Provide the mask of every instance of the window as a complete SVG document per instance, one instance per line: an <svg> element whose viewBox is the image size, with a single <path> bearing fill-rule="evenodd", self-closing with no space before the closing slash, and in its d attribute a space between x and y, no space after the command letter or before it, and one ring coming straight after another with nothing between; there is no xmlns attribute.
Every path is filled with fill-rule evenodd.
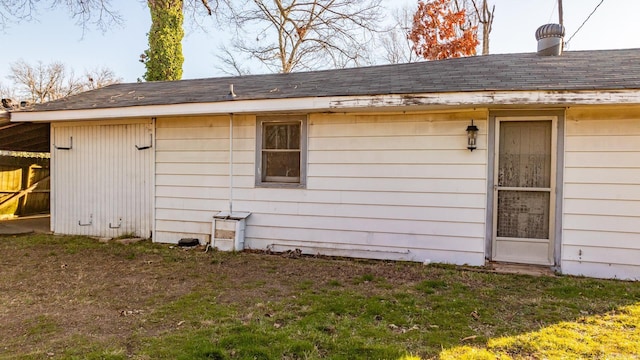
<svg viewBox="0 0 640 360"><path fill-rule="evenodd" d="M256 184L261 186L270 185L299 187L304 186L306 178L306 116L267 116L258 118L257 131L257 172Z"/></svg>

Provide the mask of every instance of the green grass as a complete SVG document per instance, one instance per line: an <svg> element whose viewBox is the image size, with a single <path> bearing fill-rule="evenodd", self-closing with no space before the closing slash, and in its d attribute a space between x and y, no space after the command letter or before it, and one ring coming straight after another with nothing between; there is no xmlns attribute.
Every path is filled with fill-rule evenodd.
<svg viewBox="0 0 640 360"><path fill-rule="evenodd" d="M533 358L554 359L611 359L615 358L624 359L640 359L640 305L634 305L621 308L615 312L599 315L582 317L572 322L565 321L545 327L537 331L513 336L495 338L488 341L485 347L457 347L443 351L440 355L442 359L529 359Z"/></svg>
<svg viewBox="0 0 640 360"><path fill-rule="evenodd" d="M474 359L637 358L640 353L640 283L568 277L538 277L487 273L448 266L314 258L288 259L275 255L187 251L147 242L125 245L113 243L106 244L80 237L37 236L19 239L6 239L0 242L0 254L31 254L14 258L0 258L5 266L15 266L16 272L7 271L8 280L0 283L0 289L11 291L13 284L24 284L50 278L52 282L0 296L0 314L16 311L26 314L40 298L47 298L51 306L41 313L30 315L12 329L0 327L0 333L10 351L5 355L0 351L0 359L18 358L31 359L61 358L68 359L398 359ZM52 263L48 271L33 275L19 271L26 261ZM112 309L113 318L97 312L115 330L103 331L90 314L96 309ZM87 323L94 325L72 333L69 323L77 328L74 311L89 312ZM116 316L123 309L144 309L127 317ZM114 295L118 289L131 290L124 299ZM121 271L112 277L104 276L104 270ZM56 278L67 275L73 287ZM27 351L19 350L35 342L39 345ZM101 264L96 273L91 273L93 265ZM99 284L92 277L103 275ZM128 274L137 277L126 282ZM14 300L24 296L22 303Z"/></svg>
<svg viewBox="0 0 640 360"><path fill-rule="evenodd" d="M181 354L194 359L214 358L265 359L287 358L378 359L397 359L408 353L420 353L426 356L438 355L445 359L462 357L471 359L488 358L548 358L580 356L587 358L609 352L627 355L640 353L640 337L629 338L629 328L608 328L608 334L603 333L602 322L594 318L586 318L578 314L612 309L610 305L598 303L599 297L614 295L629 298L629 288L634 289L632 297L639 300L640 291L629 283L569 278L545 278L467 273L458 269L445 279L421 281L411 289L398 289L388 294L373 296L362 294L358 289L334 290L339 283L333 280L318 288L304 280L296 287L303 292L294 299L246 308L210 304L203 308L198 306L205 299L213 299L215 294L190 296L177 303L179 309L189 309L181 318L187 319L198 318L212 319L204 325L195 323L192 330L176 335L160 338L148 343L143 352L153 358L174 358ZM462 274L499 286L512 301L501 305L499 291L489 296L455 280ZM507 333L520 333L543 324L551 324L537 332L507 337L491 338L482 333L482 328L490 326ZM506 314L499 309L513 306L513 301L523 302L521 319L509 325L505 321ZM528 292L513 285L522 281L533 284L541 290L538 299L530 299ZM593 346L603 341L584 342L585 337L597 334L610 339L605 348L594 350ZM552 323L568 317L577 317L575 324L582 323L578 328L573 322ZM355 279L361 285L375 279L366 275ZM459 347L465 338L476 347ZM247 313L254 314L248 321L240 321ZM173 308L167 313L176 314L178 310ZM441 353L433 350L445 348Z"/></svg>
<svg viewBox="0 0 640 360"><path fill-rule="evenodd" d="M49 334L53 333L58 330L58 326L54 319L48 316L44 315L39 315L34 318L27 321L27 329L26 334L35 341L38 341L45 337Z"/></svg>
<svg viewBox="0 0 640 360"><path fill-rule="evenodd" d="M177 303L180 309L191 309L179 317L189 320L192 328L179 334L168 335L147 342L142 353L152 358L218 359L235 358L245 359L306 358L359 359L397 359L406 354L409 347L412 353L422 353L426 349L431 349L427 356L433 355L433 350L442 347L447 349L438 354L442 359L550 358L601 358L617 354L623 358L640 354L640 305L622 307L614 314L580 317L576 321L553 324L536 331L507 337L487 338L472 330L483 322L481 318L497 315L480 301L470 301L471 294L463 293L455 302L446 297L434 297L432 302L417 299L413 296L388 297L366 297L356 292L328 291L322 294L307 294L291 301L263 305L256 308L240 309L229 306L214 306L198 307L202 300L214 296L202 294L184 299ZM478 335L471 341L476 347L459 346L461 339ZM259 314L243 322L239 320L248 313ZM468 315L474 311L481 313L479 321ZM210 319L204 322L195 323L194 314L199 318ZM176 315L178 309L172 308L168 313ZM430 311L420 310L430 304ZM426 320L431 326L424 326Z"/></svg>

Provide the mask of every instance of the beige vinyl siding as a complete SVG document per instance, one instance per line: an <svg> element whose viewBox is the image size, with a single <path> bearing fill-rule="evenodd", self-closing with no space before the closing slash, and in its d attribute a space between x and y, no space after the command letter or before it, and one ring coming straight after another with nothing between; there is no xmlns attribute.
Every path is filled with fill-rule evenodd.
<svg viewBox="0 0 640 360"><path fill-rule="evenodd" d="M483 129L480 140L481 148L471 154L466 148L466 128L471 118L486 119L486 112L464 113L398 114L312 114L309 119L307 189L297 207L281 209L288 214L288 219L267 213L249 219L247 230L248 244L259 247L269 247L279 251L299 248L305 251L359 257L478 264L484 263L484 231L486 180L486 121L477 122ZM317 193L308 198L310 192Z"/></svg>
<svg viewBox="0 0 640 360"><path fill-rule="evenodd" d="M245 247L283 251L299 248L305 252L347 256L480 265L484 263L484 243L486 204L486 111L459 113L351 115L339 114L310 114L308 122L307 188L300 189L255 187L255 116L234 117L234 211L247 211L253 213L247 220ZM210 241L212 215L228 208L229 117L214 117L157 119L156 241L173 242L188 236ZM481 130L478 150L471 153L466 148L466 128L472 117Z"/></svg>
<svg viewBox="0 0 640 360"><path fill-rule="evenodd" d="M228 209L229 189L229 115L219 116L181 117L161 118L156 121L157 142L156 149L156 233L153 241L175 243L185 237L199 238L202 243L210 242L212 218L217 212ZM252 188L254 183L254 157L255 117L234 116L234 185L238 191L244 188Z"/></svg>
<svg viewBox="0 0 640 360"><path fill-rule="evenodd" d="M52 195L51 206L52 226L54 233L112 237L128 234L145 237L151 236L153 201L151 182L153 178L153 148L138 150L136 146L143 147L151 144L153 129L152 120L140 120L112 121L97 124L85 123L64 123L52 125L52 148L51 156L52 172ZM55 147L72 147L69 151Z"/></svg>
<svg viewBox="0 0 640 360"><path fill-rule="evenodd" d="M592 110L576 108L567 110L564 203L562 269L564 273L597 277L631 279L640 279L640 111L631 109L600 109Z"/></svg>

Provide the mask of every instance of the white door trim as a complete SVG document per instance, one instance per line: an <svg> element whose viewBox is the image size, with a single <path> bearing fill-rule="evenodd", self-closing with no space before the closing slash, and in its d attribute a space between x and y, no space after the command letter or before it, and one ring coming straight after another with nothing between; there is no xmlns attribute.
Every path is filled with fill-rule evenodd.
<svg viewBox="0 0 640 360"><path fill-rule="evenodd" d="M546 116L495 116L495 132L493 179L493 226L491 246L491 260L495 261L514 262L519 262L543 265L554 265L555 260L554 256L555 252L555 225L556 198L557 146L557 140L558 116ZM507 121L551 121L551 150L550 188L546 189L530 188L531 191L550 191L549 216L549 233L547 261L543 262L535 261L524 261L520 259L501 258L496 255L497 229L498 221L498 192L499 166L500 132L500 123ZM518 238L513 240L527 242L541 242L541 239L528 239ZM500 190L507 190L510 188L505 187Z"/></svg>

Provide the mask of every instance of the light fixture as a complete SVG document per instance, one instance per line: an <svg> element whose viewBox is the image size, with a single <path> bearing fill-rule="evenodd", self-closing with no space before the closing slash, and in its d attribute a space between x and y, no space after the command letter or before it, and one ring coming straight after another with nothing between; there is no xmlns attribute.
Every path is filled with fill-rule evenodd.
<svg viewBox="0 0 640 360"><path fill-rule="evenodd" d="M467 126L466 130L467 134L468 145L467 148L471 151L472 151L477 148L476 144L478 132L479 131L478 127L474 125L473 120L472 118L471 121L471 125Z"/></svg>

